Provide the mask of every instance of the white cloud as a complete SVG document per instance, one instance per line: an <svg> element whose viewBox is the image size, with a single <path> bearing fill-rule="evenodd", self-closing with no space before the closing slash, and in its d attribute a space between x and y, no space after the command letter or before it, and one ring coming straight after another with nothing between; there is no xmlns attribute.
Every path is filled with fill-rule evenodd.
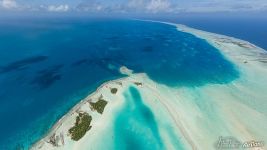
<svg viewBox="0 0 267 150"><path fill-rule="evenodd" d="M166 11L170 11L170 6L171 6L169 1L167 0L152 0L147 4L146 8L147 10L155 13L155 12L159 12L164 11L164 12Z"/></svg>
<svg viewBox="0 0 267 150"><path fill-rule="evenodd" d="M139 8L144 6L145 0L129 0L128 5L128 7L133 8Z"/></svg>
<svg viewBox="0 0 267 150"><path fill-rule="evenodd" d="M1 6L6 9L11 9L19 7L18 6L17 2L14 0L2 0L1 2Z"/></svg>
<svg viewBox="0 0 267 150"><path fill-rule="evenodd" d="M62 4L55 3L50 0L0 0L0 10L5 10L28 11L41 11L62 12L66 12L70 10L75 11L80 11L100 13L104 12L105 13L180 13L187 12L189 13L194 12L198 13L199 12L246 12L267 11L267 0L242 0L238 1L228 0L79 0ZM55 0L53 1L59 1Z"/></svg>
<svg viewBox="0 0 267 150"><path fill-rule="evenodd" d="M248 11L246 12L260 11L265 10L264 5L267 5L267 0L244 0L240 1L226 0L176 0L128 0L128 8L130 8L131 9L126 9L126 12L130 10L132 10L135 12L159 13L176 13L189 12L187 13L196 12L194 13L202 12L206 13L207 12L237 12Z"/></svg>
<svg viewBox="0 0 267 150"><path fill-rule="evenodd" d="M179 6L177 7L184 8L185 11L190 13L191 12L201 13L202 12L206 13L219 12L255 12L260 11L262 10L264 5L267 4L267 1L265 0L242 0L238 1L228 0L204 0L200 1L193 1L189 3L187 2L179 3Z"/></svg>
<svg viewBox="0 0 267 150"><path fill-rule="evenodd" d="M47 8L48 11L53 12L67 12L69 10L69 6L65 4L66 5L56 5L58 6L54 5L49 5Z"/></svg>
<svg viewBox="0 0 267 150"><path fill-rule="evenodd" d="M81 3L76 6L76 10L81 11L97 12L103 11L106 7L101 3L96 0L83 0Z"/></svg>
<svg viewBox="0 0 267 150"><path fill-rule="evenodd" d="M169 12L173 9L172 8L170 0L129 0L127 5L128 7L129 8L134 11L139 11L151 13L164 12Z"/></svg>

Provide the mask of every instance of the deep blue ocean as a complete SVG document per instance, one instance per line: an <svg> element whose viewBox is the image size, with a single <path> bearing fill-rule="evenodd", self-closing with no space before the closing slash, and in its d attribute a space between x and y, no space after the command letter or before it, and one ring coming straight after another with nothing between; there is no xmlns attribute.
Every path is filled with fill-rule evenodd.
<svg viewBox="0 0 267 150"><path fill-rule="evenodd" d="M0 121L0 149L7 150L17 148L23 148L27 149L45 134L53 124L77 103L93 91L102 83L109 80L123 77L118 70L121 66L126 66L136 72L144 72L148 74L151 79L159 83L174 87L185 86L193 87L208 84L222 84L231 82L240 76L234 65L223 57L218 50L210 45L205 41L187 33L180 32L173 26L157 23L128 20L110 19L92 19L52 18L32 19L28 18L19 20L13 19L6 21L1 19L0 26ZM153 124L153 120L149 120L148 124ZM128 116L121 116L122 119ZM140 107L145 108L142 104Z"/></svg>
<svg viewBox="0 0 267 150"><path fill-rule="evenodd" d="M185 15L169 16L149 18L150 19L154 19L171 22L182 24L186 25L190 27L206 31L216 33L233 37L248 41L266 50L267 50L267 17L264 13L260 14L226 14L228 13L222 14L218 14L213 14L199 15L197 14Z"/></svg>

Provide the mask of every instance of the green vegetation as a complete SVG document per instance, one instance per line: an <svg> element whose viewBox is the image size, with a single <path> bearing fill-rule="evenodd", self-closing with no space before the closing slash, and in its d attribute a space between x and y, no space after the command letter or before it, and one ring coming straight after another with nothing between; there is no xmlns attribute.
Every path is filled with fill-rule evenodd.
<svg viewBox="0 0 267 150"><path fill-rule="evenodd" d="M75 126L69 129L69 132L71 135L72 140L77 141L81 139L86 133L86 132L90 130L92 126L90 126L92 119L92 117L87 113L79 113L79 117L78 115L76 118Z"/></svg>
<svg viewBox="0 0 267 150"><path fill-rule="evenodd" d="M104 109L108 102L101 98L103 97L101 96L98 101L94 103L92 102L90 102L90 104L93 108L95 110L99 113L102 114L104 111Z"/></svg>
<svg viewBox="0 0 267 150"><path fill-rule="evenodd" d="M58 146L56 139L56 137L55 132L49 139L49 143L53 145L54 146Z"/></svg>
<svg viewBox="0 0 267 150"><path fill-rule="evenodd" d="M117 88L111 88L111 92L112 94L116 94L118 90Z"/></svg>
<svg viewBox="0 0 267 150"><path fill-rule="evenodd" d="M140 82L134 82L134 84L138 86L142 86L142 83Z"/></svg>

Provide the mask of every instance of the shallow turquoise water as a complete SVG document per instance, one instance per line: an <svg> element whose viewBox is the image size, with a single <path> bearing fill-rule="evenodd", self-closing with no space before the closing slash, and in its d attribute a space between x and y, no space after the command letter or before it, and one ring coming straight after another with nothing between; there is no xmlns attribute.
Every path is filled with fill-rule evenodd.
<svg viewBox="0 0 267 150"><path fill-rule="evenodd" d="M142 150L140 149L147 150L159 150L166 149L162 140L160 136L158 127L153 114L151 110L144 104L141 96L137 89L131 86L125 94L124 93L125 99L125 104L123 107L123 109L118 112L118 116L115 117L114 132L114 136L115 142L114 140L115 147L112 149L129 150ZM179 139L174 139L177 140Z"/></svg>
<svg viewBox="0 0 267 150"><path fill-rule="evenodd" d="M87 95L103 82L122 77L118 70L122 66L126 66L136 72L144 72L148 74L150 78L156 82L164 84L168 86L185 86L190 87L201 86L207 84L222 84L230 82L238 78L239 74L233 65L222 56L218 50L207 43L206 41L189 34L177 31L176 27L164 24L129 20L107 20L82 18L78 19L68 18L51 18L31 19L30 18L23 20L1 20L0 27L0 119L5 121L0 123L0 149L11 149L15 147L23 147L27 149L30 145L43 136L54 123L81 99ZM132 110L150 117L143 117L143 122L155 122L149 119L152 114L146 109L140 112L134 109ZM150 130L156 130L156 126L149 125Z"/></svg>

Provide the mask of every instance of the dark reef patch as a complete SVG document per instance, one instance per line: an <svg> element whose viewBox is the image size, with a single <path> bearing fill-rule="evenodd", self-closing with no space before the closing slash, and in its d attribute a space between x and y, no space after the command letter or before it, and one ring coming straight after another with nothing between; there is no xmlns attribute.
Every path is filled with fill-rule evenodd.
<svg viewBox="0 0 267 150"><path fill-rule="evenodd" d="M71 66L76 67L82 65L83 65L89 62L89 60L87 59L81 59L77 61L71 64L73 65Z"/></svg>
<svg viewBox="0 0 267 150"><path fill-rule="evenodd" d="M147 46L143 48L143 52L152 52L153 51L153 47L151 46Z"/></svg>
<svg viewBox="0 0 267 150"><path fill-rule="evenodd" d="M118 36L114 36L108 35L108 36L103 38L103 39L108 41L113 40L117 40L121 38Z"/></svg>
<svg viewBox="0 0 267 150"><path fill-rule="evenodd" d="M46 56L35 56L31 57L20 60L13 62L2 67L0 67L0 73L5 73L17 70L21 70L27 68L29 64L30 65L44 61L48 59L48 57Z"/></svg>
<svg viewBox="0 0 267 150"><path fill-rule="evenodd" d="M41 89L44 89L49 87L56 82L56 81L61 79L62 75L59 73L61 68L64 66L62 65L55 65L57 66L53 66L47 69L42 70L38 72L37 71L37 76L35 76L31 83L31 84L35 85L39 85L37 86Z"/></svg>

